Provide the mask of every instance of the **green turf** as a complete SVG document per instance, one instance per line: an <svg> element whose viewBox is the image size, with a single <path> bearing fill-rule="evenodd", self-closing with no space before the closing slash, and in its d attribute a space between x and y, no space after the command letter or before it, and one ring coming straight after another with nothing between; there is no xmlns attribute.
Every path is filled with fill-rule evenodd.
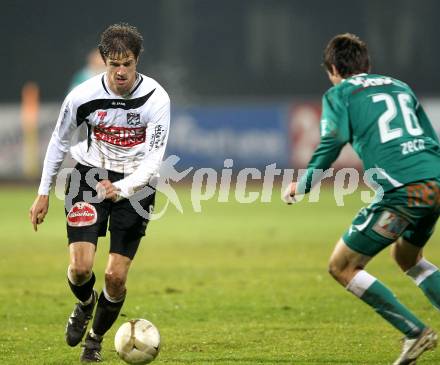
<svg viewBox="0 0 440 365"><path fill-rule="evenodd" d="M149 319L159 327L162 337L162 350L155 364L247 364L332 364L337 365L360 364L390 364L400 351L400 334L334 282L326 273L327 260L334 244L362 203L357 196L351 197L344 208L337 208L331 194L327 192L320 203L287 206L276 200L269 204L256 203L250 204L202 202L203 213L192 213L188 196L182 188L184 215L171 208L163 218L151 224L133 265L128 282L128 296L121 316L105 338L103 355L107 364L120 364L112 343L117 326L126 320L138 317ZM33 232L27 216L34 190L17 188L0 188L0 199L3 205L0 214L0 364L78 364L80 348L68 348L64 341L64 325L75 301L66 284L67 253L62 203L52 196L49 216L37 233ZM410 280L400 273L385 251L369 266L369 271L381 279L429 325L440 330L440 317ZM100 241L95 270L99 289L102 284L108 244L105 239ZM438 231L425 252L432 261L440 264L440 236ZM439 351L425 354L418 364L440 364L440 355Z"/></svg>

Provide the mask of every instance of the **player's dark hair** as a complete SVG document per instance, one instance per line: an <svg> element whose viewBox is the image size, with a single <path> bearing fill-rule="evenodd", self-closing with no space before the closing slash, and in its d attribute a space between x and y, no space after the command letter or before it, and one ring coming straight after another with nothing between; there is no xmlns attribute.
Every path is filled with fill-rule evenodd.
<svg viewBox="0 0 440 365"><path fill-rule="evenodd" d="M331 39L324 51L323 64L328 71L332 73L332 65L334 65L339 74L344 78L353 75L360 73L368 73L370 70L370 60L366 43L357 36L349 33L340 34Z"/></svg>
<svg viewBox="0 0 440 365"><path fill-rule="evenodd" d="M144 39L137 29L137 28L126 23L119 23L108 26L101 35L101 41L98 47L102 58L105 63L108 56L128 56L128 51L131 51L137 60L143 49L142 44Z"/></svg>

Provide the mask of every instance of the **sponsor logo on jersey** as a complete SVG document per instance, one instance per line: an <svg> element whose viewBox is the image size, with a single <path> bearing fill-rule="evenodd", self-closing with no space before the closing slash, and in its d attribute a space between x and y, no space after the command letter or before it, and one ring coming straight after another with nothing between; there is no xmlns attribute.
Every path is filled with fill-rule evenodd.
<svg viewBox="0 0 440 365"><path fill-rule="evenodd" d="M69 110L67 106L64 109L62 118L61 119L61 124L64 124L66 122L69 112Z"/></svg>
<svg viewBox="0 0 440 365"><path fill-rule="evenodd" d="M112 101L111 104L113 106L121 106L125 107L126 106L126 102L124 101Z"/></svg>
<svg viewBox="0 0 440 365"><path fill-rule="evenodd" d="M92 204L85 202L76 202L72 207L69 212L67 216L67 222L69 226L76 227L89 226L94 224L97 220L97 213L96 209Z"/></svg>
<svg viewBox="0 0 440 365"><path fill-rule="evenodd" d="M384 211L373 227L373 231L384 237L389 239L396 240L404 231L409 224L407 220L393 212L389 211Z"/></svg>
<svg viewBox="0 0 440 365"><path fill-rule="evenodd" d="M100 141L104 141L111 144L118 146L127 147L132 147L139 144L144 143L146 139L146 133L144 127L128 127L106 126L100 122L94 129L94 133L96 140Z"/></svg>
<svg viewBox="0 0 440 365"><path fill-rule="evenodd" d="M98 110L97 115L99 119L99 122L103 122L105 117L107 116L107 112L105 111L99 111Z"/></svg>
<svg viewBox="0 0 440 365"><path fill-rule="evenodd" d="M140 114L138 113L127 113L127 124L128 124L132 126L139 126L141 122L140 119Z"/></svg>
<svg viewBox="0 0 440 365"><path fill-rule="evenodd" d="M375 86L380 86L393 84L393 83L392 79L388 77L378 78L369 78L359 77L355 77L349 80L348 81L348 82L356 86L361 86L365 88Z"/></svg>
<svg viewBox="0 0 440 365"><path fill-rule="evenodd" d="M157 125L154 129L154 133L150 142L149 148L150 146L150 151L154 149L156 149L163 145L165 137L165 128L161 125Z"/></svg>

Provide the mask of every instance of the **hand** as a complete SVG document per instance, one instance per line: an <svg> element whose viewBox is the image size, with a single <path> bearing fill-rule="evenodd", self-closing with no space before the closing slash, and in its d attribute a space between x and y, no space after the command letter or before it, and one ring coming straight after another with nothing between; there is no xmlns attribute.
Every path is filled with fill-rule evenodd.
<svg viewBox="0 0 440 365"><path fill-rule="evenodd" d="M108 180L103 180L97 183L96 188L95 188L98 194L98 197L104 199L109 199L115 202L119 200L120 199L119 190Z"/></svg>
<svg viewBox="0 0 440 365"><path fill-rule="evenodd" d="M35 232L36 230L37 232L37 225L38 225L44 222L44 219L48 211L49 205L49 196L47 195L38 195L31 207L29 211L29 218L33 226Z"/></svg>
<svg viewBox="0 0 440 365"><path fill-rule="evenodd" d="M286 203L290 205L296 202L295 193L296 195L296 187L297 183L295 182L291 182L287 187L283 194L283 199Z"/></svg>

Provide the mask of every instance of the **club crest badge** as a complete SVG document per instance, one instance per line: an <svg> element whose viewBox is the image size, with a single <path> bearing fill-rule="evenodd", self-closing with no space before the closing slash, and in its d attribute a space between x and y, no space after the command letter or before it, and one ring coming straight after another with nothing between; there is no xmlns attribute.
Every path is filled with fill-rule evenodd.
<svg viewBox="0 0 440 365"><path fill-rule="evenodd" d="M127 124L131 126L138 126L141 124L140 115L139 113L127 113Z"/></svg>

